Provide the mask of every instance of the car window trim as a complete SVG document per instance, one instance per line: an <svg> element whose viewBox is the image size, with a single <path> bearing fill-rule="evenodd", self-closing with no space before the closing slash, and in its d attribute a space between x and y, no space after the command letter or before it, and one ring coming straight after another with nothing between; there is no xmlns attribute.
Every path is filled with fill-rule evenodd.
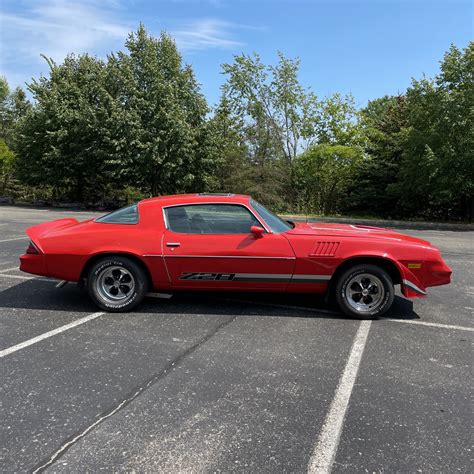
<svg viewBox="0 0 474 474"><path fill-rule="evenodd" d="M169 226L168 220L167 218L166 209L178 207L188 206L205 205L226 205L239 206L244 208L249 211L261 226L265 229L266 233L271 234L273 233L259 215L250 207L243 203L225 202L194 202L190 203L183 203L164 206L163 205L162 210L165 227L168 231L176 234L183 235L248 235L240 233L222 234L216 233L209 234L187 233L182 233L173 231ZM249 231L250 234L250 228Z"/></svg>

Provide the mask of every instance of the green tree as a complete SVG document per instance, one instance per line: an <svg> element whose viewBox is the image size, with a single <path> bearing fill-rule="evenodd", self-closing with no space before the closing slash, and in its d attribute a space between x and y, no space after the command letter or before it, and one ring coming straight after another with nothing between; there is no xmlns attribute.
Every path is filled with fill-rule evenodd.
<svg viewBox="0 0 474 474"><path fill-rule="evenodd" d="M403 161L396 188L400 195L402 205L406 213L439 218L451 219L461 217L472 219L474 210L474 126L474 42L472 42L462 51L453 45L445 55L441 64L441 72L432 80L425 78L413 81L407 92L408 127L404 144Z"/></svg>
<svg viewBox="0 0 474 474"><path fill-rule="evenodd" d="M18 87L11 91L6 78L0 76L0 138L6 141L10 147L14 146L15 136L15 129L18 122L31 108L31 104L27 99L24 91Z"/></svg>
<svg viewBox="0 0 474 474"><path fill-rule="evenodd" d="M9 182L13 175L16 156L12 149L11 151L3 139L0 139L0 195L5 195Z"/></svg>
<svg viewBox="0 0 474 474"><path fill-rule="evenodd" d="M338 212L343 201L350 177L361 160L363 155L362 149L357 146L351 146L326 144L314 145L297 159L297 163L299 191L299 202L300 210L307 212L314 212L320 214L329 214Z"/></svg>
<svg viewBox="0 0 474 474"><path fill-rule="evenodd" d="M120 109L115 125L111 124L113 131L111 140L112 152L108 161L112 165L119 180L131 182L152 195L185 191L204 188L214 166L201 152L207 148L209 135L205 122L207 107L206 101L200 90L191 67L183 64L175 43L169 35L162 33L159 38L150 37L141 25L137 32L131 33L126 42L127 52L120 52L109 57L108 68L109 80L113 85L114 93Z"/></svg>
<svg viewBox="0 0 474 474"><path fill-rule="evenodd" d="M346 145L355 141L357 125L354 103L350 97L343 97L337 94L320 101L311 90L302 86L298 77L300 63L298 59L287 59L282 53L278 53L278 62L274 65L264 65L257 54L234 56L234 63L222 65L223 72L228 76L223 91L229 113L246 146L248 155L244 169L251 169L250 180L244 180L254 193L261 194L264 202L281 203L280 208L290 208L296 204L297 177L294 164L298 156L314 144L321 143L338 143Z"/></svg>
<svg viewBox="0 0 474 474"><path fill-rule="evenodd" d="M404 145L408 123L406 100L405 96L386 96L369 102L366 108L362 109L360 113L360 127L361 133L364 138L365 152L364 157L358 163L349 179L349 184L345 201L343 206L345 210L352 211L367 215L374 215L390 217L400 217L402 211L399 207L400 195L396 188L400 172Z"/></svg>
<svg viewBox="0 0 474 474"><path fill-rule="evenodd" d="M55 189L57 197L63 194L79 201L96 198L100 193L105 176L104 163L106 156L103 128L109 116L111 98L105 87L106 68L103 61L85 54L80 56L68 55L62 65L56 65L53 61L46 59L50 67L49 77L42 77L38 80L34 80L28 87L37 105L28 113L20 123L17 137L19 156L18 165L19 175L23 182L33 186L50 185Z"/></svg>
<svg viewBox="0 0 474 474"><path fill-rule="evenodd" d="M299 60L290 60L280 53L278 63L274 66L263 65L258 54L234 56L234 63L222 65L223 71L227 76L227 81L223 88L224 96L234 120L238 125L248 150L248 159L253 169L253 184L249 186L257 195L266 194L263 200L274 200L283 194L288 202L293 200L293 160L305 147L316 126L314 122L317 108L317 100L315 95L301 86L298 79ZM264 189L269 189L272 193L267 195Z"/></svg>

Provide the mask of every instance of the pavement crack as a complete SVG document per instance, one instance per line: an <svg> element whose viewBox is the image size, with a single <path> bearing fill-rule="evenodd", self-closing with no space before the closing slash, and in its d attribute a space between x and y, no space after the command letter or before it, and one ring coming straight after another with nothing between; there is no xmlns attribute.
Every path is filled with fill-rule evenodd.
<svg viewBox="0 0 474 474"><path fill-rule="evenodd" d="M126 397L109 408L102 413L95 422L66 439L58 449L48 457L39 462L30 472L33 474L40 473L58 461L68 450L100 424L117 413L128 405L148 389L171 373L184 359L195 351L218 333L222 329L234 321L237 317L237 315L231 317L217 326L198 341L180 354L172 360L161 370L147 379L141 384L133 388Z"/></svg>

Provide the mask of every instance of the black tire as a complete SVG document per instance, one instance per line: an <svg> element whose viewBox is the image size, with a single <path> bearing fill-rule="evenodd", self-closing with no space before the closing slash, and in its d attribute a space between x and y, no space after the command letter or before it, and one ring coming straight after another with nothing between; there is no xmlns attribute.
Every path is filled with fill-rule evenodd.
<svg viewBox="0 0 474 474"><path fill-rule="evenodd" d="M366 264L360 264L350 268L340 275L336 283L335 288L336 301L340 309L347 315L359 319L374 319L388 311L393 302L395 293L393 282L389 274L384 270L376 265Z"/></svg>
<svg viewBox="0 0 474 474"><path fill-rule="evenodd" d="M142 268L132 260L126 257L116 256L106 256L93 264L88 274L87 281L87 289L91 298L98 307L109 312L128 312L142 302L148 290L148 280L146 275Z"/></svg>

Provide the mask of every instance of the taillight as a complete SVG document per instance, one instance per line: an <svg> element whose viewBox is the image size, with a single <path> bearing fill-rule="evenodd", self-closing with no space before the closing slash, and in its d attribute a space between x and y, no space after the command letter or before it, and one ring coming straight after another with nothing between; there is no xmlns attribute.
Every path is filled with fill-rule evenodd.
<svg viewBox="0 0 474 474"><path fill-rule="evenodd" d="M40 253L38 249L35 244L31 241L30 241L28 246L26 250L26 254L34 255L38 255Z"/></svg>

